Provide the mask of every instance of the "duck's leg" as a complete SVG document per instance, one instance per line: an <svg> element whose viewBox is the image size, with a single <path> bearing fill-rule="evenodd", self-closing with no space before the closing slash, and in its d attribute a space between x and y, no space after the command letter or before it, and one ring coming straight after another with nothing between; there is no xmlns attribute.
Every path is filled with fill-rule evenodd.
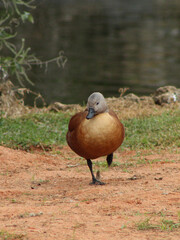
<svg viewBox="0 0 180 240"><path fill-rule="evenodd" d="M112 153L108 155L107 156L107 160L106 158L108 165L109 166L110 166L113 160L113 153Z"/></svg>
<svg viewBox="0 0 180 240"><path fill-rule="evenodd" d="M87 163L91 173L92 177L92 182L90 184L104 185L105 183L102 182L96 179L93 172L92 165L92 161L89 159L87 159Z"/></svg>

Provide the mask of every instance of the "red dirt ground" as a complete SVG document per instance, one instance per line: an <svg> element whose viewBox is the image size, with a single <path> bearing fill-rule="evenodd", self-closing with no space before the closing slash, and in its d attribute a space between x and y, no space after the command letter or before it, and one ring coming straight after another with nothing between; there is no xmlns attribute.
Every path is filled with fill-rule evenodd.
<svg viewBox="0 0 180 240"><path fill-rule="evenodd" d="M86 162L73 153L66 145L59 152L49 153L38 152L30 153L19 150L14 150L0 146L0 239L10 239L53 240L57 239L66 240L90 240L94 239L103 240L141 240L145 239L150 240L159 240L180 239L180 226L171 230L161 228L162 226L162 219L170 220L175 223L179 223L180 213L180 155L179 150L169 151L165 150L147 151L132 151L128 150L124 151L120 150L115 153L115 166L108 169L101 165L101 180L107 183L102 186L95 186L89 185L91 178ZM152 229L138 230L137 224L150 218L149 223L158 225L158 228ZM13 238L3 238L3 231L15 234ZM96 164L95 171L99 168ZM101 162L103 158L96 160Z"/></svg>

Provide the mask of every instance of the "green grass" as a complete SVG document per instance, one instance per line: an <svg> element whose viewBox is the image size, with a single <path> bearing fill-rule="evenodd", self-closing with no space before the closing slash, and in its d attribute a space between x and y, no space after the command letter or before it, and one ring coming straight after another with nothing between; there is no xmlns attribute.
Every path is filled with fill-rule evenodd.
<svg viewBox="0 0 180 240"><path fill-rule="evenodd" d="M22 234L18 234L10 233L6 232L8 231L0 230L0 239L3 240L13 240L18 239L16 240L25 239L25 236Z"/></svg>
<svg viewBox="0 0 180 240"><path fill-rule="evenodd" d="M150 222L150 218L146 218L145 220L141 221L136 224L138 230L145 230L154 229L158 228L158 226L154 224L151 224Z"/></svg>
<svg viewBox="0 0 180 240"><path fill-rule="evenodd" d="M17 148L28 149L32 146L43 146L47 147L58 146L65 144L66 140L65 139L66 134L70 117L70 114L64 113L44 113L31 115L27 115L23 117L14 119L8 118L0 118L0 144L13 148ZM152 149L156 147L164 148L171 147L180 147L180 111L178 110L163 112L163 115L138 118L134 118L129 120L123 121L126 130L125 139L122 145L122 148L139 149Z"/></svg>
<svg viewBox="0 0 180 240"><path fill-rule="evenodd" d="M180 147L180 110L175 110L177 111L171 111L165 112L161 115L157 116L152 116L140 119L136 118L129 120L123 122L125 126L126 132L125 139L123 145L123 147L125 147L133 149L151 149L156 147L160 147L164 148L169 146L172 147Z"/></svg>
<svg viewBox="0 0 180 240"><path fill-rule="evenodd" d="M41 114L28 115L20 118L13 119L9 118L0 120L0 144L5 145L9 147L27 149L31 146L49 146L65 144L65 137L67 130L68 126L68 122L70 117L68 114L58 113L59 114L51 113L45 113Z"/></svg>
<svg viewBox="0 0 180 240"><path fill-rule="evenodd" d="M179 230L180 226L180 221L177 223L174 222L174 221L167 219L163 219L165 218L161 219L161 221L160 222L156 224L154 223L150 223L150 218L146 218L145 220L141 221L136 224L138 230L143 230L158 229L162 231L173 231L173 230L178 228Z"/></svg>

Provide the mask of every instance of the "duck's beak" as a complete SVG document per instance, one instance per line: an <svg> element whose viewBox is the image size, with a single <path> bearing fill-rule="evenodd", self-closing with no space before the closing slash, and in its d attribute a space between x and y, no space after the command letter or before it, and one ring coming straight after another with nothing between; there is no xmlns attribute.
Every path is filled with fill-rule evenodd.
<svg viewBox="0 0 180 240"><path fill-rule="evenodd" d="M86 119L90 119L94 117L95 113L95 112L93 108L89 108L88 113L86 117Z"/></svg>

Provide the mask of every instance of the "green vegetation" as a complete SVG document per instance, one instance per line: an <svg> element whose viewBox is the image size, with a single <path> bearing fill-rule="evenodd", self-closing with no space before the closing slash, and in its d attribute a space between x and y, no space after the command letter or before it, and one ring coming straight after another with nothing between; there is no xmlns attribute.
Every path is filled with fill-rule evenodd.
<svg viewBox="0 0 180 240"><path fill-rule="evenodd" d="M145 230L154 229L158 229L162 231L171 231L177 228L180 228L180 221L177 223L174 222L174 221L167 219L163 219L165 218L161 219L161 221L160 222L156 224L152 223L150 223L150 218L146 218L145 220L141 221L137 224L136 225L138 230Z"/></svg>
<svg viewBox="0 0 180 240"><path fill-rule="evenodd" d="M26 237L22 234L18 234L10 233L6 232L8 231L0 230L0 239L5 240L15 240L15 239L19 240L22 239L26 239L23 237Z"/></svg>
<svg viewBox="0 0 180 240"><path fill-rule="evenodd" d="M70 114L61 112L59 113L43 113L23 116L23 117L14 119L10 118L0 118L0 144L3 145L14 148L28 149L32 146L51 147L55 146L59 146L66 143L66 134L70 117ZM162 148L173 147L180 147L180 114L178 110L170 111L170 110L158 116L152 116L144 118L134 118L129 120L123 121L126 129L126 134L124 142L122 145L122 148L138 149L152 149L156 147Z"/></svg>
<svg viewBox="0 0 180 240"><path fill-rule="evenodd" d="M169 146L180 147L180 113L179 109L174 111L169 111L162 113L162 115L146 117L147 118L135 118L125 121L124 124L126 128L126 137L123 146L126 147L134 149L148 149L156 147L167 147Z"/></svg>
<svg viewBox="0 0 180 240"><path fill-rule="evenodd" d="M26 46L24 37L22 38L20 44L19 38L17 41L16 37L19 36L19 27L27 22L34 23L33 17L30 11L36 7L32 3L36 1L32 0L26 1L22 0L2 0L0 8L0 50L2 50L0 58L0 80L7 81L5 80L11 79L12 82L16 78L23 87L25 81L33 84L28 75L28 70L30 70L32 65L47 66L49 62L56 62L59 67L61 66L63 67L67 59L63 56L63 52L59 52L59 56L55 58L48 61L43 62L36 58L34 54L31 53L31 48Z"/></svg>
<svg viewBox="0 0 180 240"><path fill-rule="evenodd" d="M146 230L158 228L158 226L154 224L151 224L150 222L150 218L146 218L145 220L141 221L137 224L135 225L137 225L137 229L140 230Z"/></svg>
<svg viewBox="0 0 180 240"><path fill-rule="evenodd" d="M49 113L45 113L39 114L30 115L19 118L12 119L10 118L2 118L0 121L0 144L13 148L21 148L26 150L33 146L51 147L54 145L60 145L65 143L65 136L67 131L69 116L68 114L58 113L59 114Z"/></svg>
<svg viewBox="0 0 180 240"><path fill-rule="evenodd" d="M33 1L24 1L12 0L14 1L7 0L3 0L2 5L0 11L1 15L0 20L0 48L4 51L0 58L0 69L2 72L2 80L6 80L10 75L10 78L15 75L21 85L23 85L23 81L25 80L32 83L29 78L26 72L32 63L37 63L38 59L30 53L30 48L26 48L24 39L21 40L21 46L17 47L16 45L12 43L12 39L15 39L17 35L17 30L20 25L28 21L29 22L34 23L33 18L29 10L35 7L30 3Z"/></svg>

